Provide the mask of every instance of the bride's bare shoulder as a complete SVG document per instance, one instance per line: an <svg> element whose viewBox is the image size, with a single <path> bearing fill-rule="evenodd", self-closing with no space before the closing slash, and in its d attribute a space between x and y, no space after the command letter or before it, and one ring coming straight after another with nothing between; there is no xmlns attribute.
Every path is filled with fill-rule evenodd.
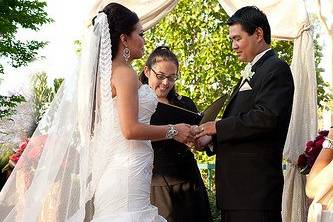
<svg viewBox="0 0 333 222"><path fill-rule="evenodd" d="M112 65L112 76L116 76L115 77L120 75L121 76L128 75L132 75L134 74L135 76L135 70L134 72L133 68L126 64L120 64L116 63Z"/></svg>
<svg viewBox="0 0 333 222"><path fill-rule="evenodd" d="M135 72L130 66L121 64L114 64L112 67L112 82L116 87L116 85L125 83L130 85L135 83L136 85L137 81L137 77Z"/></svg>

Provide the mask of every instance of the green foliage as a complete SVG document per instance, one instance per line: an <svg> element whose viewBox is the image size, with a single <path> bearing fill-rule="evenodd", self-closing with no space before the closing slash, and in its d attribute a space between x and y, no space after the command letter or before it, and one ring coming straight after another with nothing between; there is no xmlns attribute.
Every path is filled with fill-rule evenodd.
<svg viewBox="0 0 333 222"><path fill-rule="evenodd" d="M211 210L212 216L214 222L220 222L221 220L221 211L217 208L216 203L216 199L215 192L213 191L207 190L208 192L208 196Z"/></svg>
<svg viewBox="0 0 333 222"><path fill-rule="evenodd" d="M215 164L215 156L210 156L210 157L205 154L205 152L196 152L195 155L196 159L198 163L206 163Z"/></svg>
<svg viewBox="0 0 333 222"><path fill-rule="evenodd" d="M41 25L48 23L52 21L44 10L46 6L46 2L41 1L37 0L1 0L0 3L0 57L4 57L8 58L10 62L13 67L18 67L25 65L31 61L36 57L38 49L42 48L47 42L36 41L34 40L23 42L17 39L16 36L17 30L20 28L29 29L37 31ZM3 73L3 66L4 65L0 64L0 74Z"/></svg>
<svg viewBox="0 0 333 222"><path fill-rule="evenodd" d="M77 55L80 55L82 51L82 42L79 40L75 40L74 43L75 51Z"/></svg>
<svg viewBox="0 0 333 222"><path fill-rule="evenodd" d="M321 75L322 72L324 72L324 69L319 66L320 63L323 56L322 51L322 47L318 44L319 35L316 35L314 41L315 61L316 72L317 84L317 103L320 110L326 109L327 110L331 109L329 102L332 102L333 98L332 90L327 82L324 81Z"/></svg>
<svg viewBox="0 0 333 222"><path fill-rule="evenodd" d="M8 166L9 157L13 154L14 154L13 148L14 147L9 144L6 144L0 143L0 173L2 173L2 171L6 166L7 164Z"/></svg>
<svg viewBox="0 0 333 222"><path fill-rule="evenodd" d="M29 29L37 31L41 25L48 23L52 21L47 15L45 11L46 2L44 2L37 0L0 0L0 58L4 61L9 61L13 67L18 67L26 65L36 57L38 50L46 45L46 42L37 41L33 40L24 42L15 38L18 28ZM16 96L10 97L0 96L0 106L1 108L0 119L11 115L15 109L16 105L25 99L21 96ZM4 68L0 61L0 75L4 73ZM5 57L8 60L4 60Z"/></svg>
<svg viewBox="0 0 333 222"><path fill-rule="evenodd" d="M218 2L212 0L200 1L181 0L172 12L168 15L158 24L146 33L145 37L146 41L147 56L158 45L164 44L169 46L174 51L178 57L181 65L180 70L181 78L177 83L177 89L180 94L190 96L197 104L199 110L203 110L223 93L230 93L239 76L239 71L244 66L237 59L231 49L228 34L228 26L224 24L228 17ZM136 64L136 66L141 68L146 58Z"/></svg>
<svg viewBox="0 0 333 222"><path fill-rule="evenodd" d="M0 95L0 120L11 115L15 112L15 108L17 105L18 104L26 100L25 99L22 95L15 95L10 97L8 96L4 96Z"/></svg>
<svg viewBox="0 0 333 222"><path fill-rule="evenodd" d="M33 109L35 114L36 122L37 123L39 122L45 112L48 108L60 86L63 81L63 79L54 79L53 84L53 86L48 86L47 76L46 73L36 73L33 79L33 103L34 105Z"/></svg>
<svg viewBox="0 0 333 222"><path fill-rule="evenodd" d="M231 43L228 36L229 30L226 24L228 16L217 1L210 0L200 1L182 0L177 5L175 9L150 30L145 32L146 48L146 54L143 59L134 63L135 68L140 71L149 54L156 46L163 45L169 46L179 58L181 78L177 83L177 90L180 94L190 96L196 103L200 111L203 110L212 102L224 93L230 94L237 81L240 76L240 72L244 65L243 63L239 62L231 48ZM333 97L324 90L329 86L325 83L320 75L321 70L318 66L322 56L320 47L315 40L315 58L318 89L318 104L321 109L324 103ZM280 58L291 64L293 49L293 41L272 41L272 47L278 54ZM208 157L204 152L197 152L195 155L199 163L214 163L216 156ZM202 172L206 185L208 182L207 177L207 173L204 169Z"/></svg>
<svg viewBox="0 0 333 222"><path fill-rule="evenodd" d="M181 0L173 11L164 18L154 27L145 33L146 45L146 55L141 61L137 61L134 65L138 70L142 70L143 64L146 60L149 54L156 46L164 44L168 46L175 52L179 59L181 65L180 69L181 77L177 84L177 89L180 94L190 96L197 104L199 110L203 110L212 102L224 93L230 94L239 76L244 64L239 62L231 48L231 43L228 36L229 32L228 26L226 23L228 16L218 2L211 0L199 1ZM315 40L315 52L316 70L318 86L318 104L321 109L324 103L333 97L325 90L328 85L322 79L320 75L321 70L318 66L322 56L320 47ZM293 50L293 42L289 41L273 41L272 48L277 52L279 56L290 64L291 62Z"/></svg>
<svg viewBox="0 0 333 222"><path fill-rule="evenodd" d="M319 110L327 109L328 111L329 107L328 102L332 100L333 96L328 83L323 80L321 73L325 70L319 66L320 63L323 56L322 52L322 48L319 44L318 42L319 36L317 35L315 36L314 37L314 50L315 68L317 83L317 103ZM278 54L280 58L284 60L289 64L291 64L292 57L293 51L293 42L289 41L273 41L272 43L272 47Z"/></svg>

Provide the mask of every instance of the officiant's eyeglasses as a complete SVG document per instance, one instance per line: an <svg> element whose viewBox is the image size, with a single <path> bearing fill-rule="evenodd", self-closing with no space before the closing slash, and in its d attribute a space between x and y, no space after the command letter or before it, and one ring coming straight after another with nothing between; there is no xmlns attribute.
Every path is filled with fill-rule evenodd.
<svg viewBox="0 0 333 222"><path fill-rule="evenodd" d="M166 76L162 74L158 73L152 68L151 69L154 73L157 79L163 81L164 79L168 79L168 81L173 82L174 82L178 79L178 75L177 74L173 74L170 76Z"/></svg>

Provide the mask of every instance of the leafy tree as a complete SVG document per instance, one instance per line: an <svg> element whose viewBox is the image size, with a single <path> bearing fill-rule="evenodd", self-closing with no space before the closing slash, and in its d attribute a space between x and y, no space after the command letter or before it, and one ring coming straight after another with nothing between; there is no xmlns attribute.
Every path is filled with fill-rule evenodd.
<svg viewBox="0 0 333 222"><path fill-rule="evenodd" d="M134 63L135 68L140 71L150 52L158 45L167 45L175 52L179 59L181 65L180 70L181 77L177 84L177 90L180 94L190 96L197 104L199 110L203 110L216 99L224 93L230 94L240 76L240 72L246 64L240 63L232 50L229 38L229 28L226 22L229 17L217 1L211 0L181 0L175 8L175 9L150 30L145 33L146 47L146 54L143 59ZM318 89L318 103L319 107L323 107L323 103L331 98L331 94L324 92L328 85L323 80L320 75L321 70L318 66L321 58L321 49L315 40L315 58ZM293 41L272 41L272 48L277 52L279 56L290 64L292 59L293 45ZM196 158L199 163L214 163L214 157L208 157L201 152L196 152ZM214 206L214 196L210 195L214 221L219 221L219 214Z"/></svg>
<svg viewBox="0 0 333 222"><path fill-rule="evenodd" d="M30 62L37 56L38 50L46 45L46 42L33 40L24 42L16 38L16 33L19 28L28 29L38 31L41 25L48 23L52 21L45 12L46 2L35 0L0 0L0 58L2 59L0 62L0 75L4 73L3 61L8 61L14 68L26 65ZM12 97L8 97L0 96L0 106L1 110L0 119L10 115L19 102L23 101L20 95Z"/></svg>
<svg viewBox="0 0 333 222"><path fill-rule="evenodd" d="M325 82L321 74L325 70L319 66L320 63L323 56L322 51L322 47L318 44L319 35L316 35L314 40L315 60L316 73L317 83L317 100L318 106L321 112L323 109L328 110L329 110L331 105L330 102L332 102L333 97L331 88L327 82Z"/></svg>
<svg viewBox="0 0 333 222"><path fill-rule="evenodd" d="M228 36L229 32L229 28L226 22L229 17L217 1L211 0L196 1L186 0L181 0L172 12L150 30L145 33L146 45L146 56L142 60L135 63L135 67L139 70L142 70L143 64L149 54L156 46L164 44L168 46L175 52L179 59L181 66L180 68L181 78L177 83L177 89L181 94L189 96L195 101L200 111L204 109L223 93L230 94L240 76L240 72L243 68L244 64L238 60L231 48L231 43ZM323 107L323 103L331 98L331 94L324 92L328 85L323 80L320 75L321 70L318 66L321 58L321 48L315 40L315 50L316 70L318 85L318 104L321 109ZM293 41L272 41L272 48L277 52L279 56L290 64L292 59L293 45Z"/></svg>
<svg viewBox="0 0 333 222"><path fill-rule="evenodd" d="M19 28L30 29L36 31L38 31L41 26L52 21L47 15L45 11L46 3L38 0L0 0L0 47L0 56L5 57L9 59L13 67L19 67L26 64L34 59L39 49L45 46L46 42L37 41L33 40L24 42L16 38L16 33ZM4 71L3 70L3 65L0 64L0 70Z"/></svg>
<svg viewBox="0 0 333 222"><path fill-rule="evenodd" d="M25 98L23 96L19 95L15 95L10 97L8 96L4 96L0 95L0 119L5 118L3 117L9 116L14 113L14 108L18 103L26 101L25 100Z"/></svg>
<svg viewBox="0 0 333 222"><path fill-rule="evenodd" d="M60 78L57 78L53 80L53 86L49 86L48 83L48 79L47 74L43 72L44 73L38 73L34 75L33 82L33 104L34 104L33 108L35 115L37 125L45 112L49 107L49 106L53 100L64 79Z"/></svg>
<svg viewBox="0 0 333 222"><path fill-rule="evenodd" d="M147 31L145 36L146 42L147 55L158 45L164 44L169 46L177 55L181 65L180 69L181 77L177 84L177 89L181 94L189 96L194 99L200 110L204 110L205 107L216 99L223 93L230 93L239 76L238 72L243 66L233 54L228 35L228 28L225 22L228 18L227 14L222 12L222 8L218 2L213 0L199 1L181 0L172 12L168 15L159 23L149 31ZM136 66L141 67L140 63Z"/></svg>

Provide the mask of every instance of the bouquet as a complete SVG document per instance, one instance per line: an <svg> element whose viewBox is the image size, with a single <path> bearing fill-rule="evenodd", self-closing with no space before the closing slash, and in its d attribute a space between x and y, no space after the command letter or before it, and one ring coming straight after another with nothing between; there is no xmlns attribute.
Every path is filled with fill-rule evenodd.
<svg viewBox="0 0 333 222"><path fill-rule="evenodd" d="M16 149L14 154L10 155L8 164L4 167L3 167L2 171L4 171L15 167L21 157L22 154L29 144L29 146L32 146L27 152L25 157L21 165L27 163L31 160L35 160L39 158L41 154L43 146L46 140L47 136L45 135L41 135L39 136L35 136L31 138L27 138L22 141Z"/></svg>
<svg viewBox="0 0 333 222"><path fill-rule="evenodd" d="M2 166L2 172L9 170L15 167L16 164L21 156L29 141L29 139L27 138L19 144L18 148L16 148L15 153L11 154L7 163L3 168Z"/></svg>
<svg viewBox="0 0 333 222"><path fill-rule="evenodd" d="M297 164L300 169L301 167L300 173L305 175L309 173L312 167L322 148L322 143L324 142L325 138L328 134L328 130L324 130L319 132L315 139L315 140L306 142L306 146L304 152L298 157L298 161Z"/></svg>

